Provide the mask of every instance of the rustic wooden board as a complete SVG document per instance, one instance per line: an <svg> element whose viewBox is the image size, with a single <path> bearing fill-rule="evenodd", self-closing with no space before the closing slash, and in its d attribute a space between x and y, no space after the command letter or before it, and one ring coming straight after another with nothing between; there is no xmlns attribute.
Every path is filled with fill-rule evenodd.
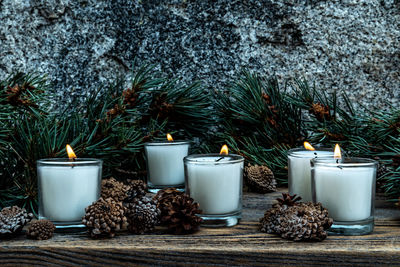
<svg viewBox="0 0 400 267"><path fill-rule="evenodd" d="M0 265L8 266L57 265L71 266L82 265L105 266L147 265L168 265L172 266L195 265L211 265L220 266L225 265L238 266L249 265L253 266L270 265L319 265L334 266L375 265L400 265L400 210L390 206L382 201L377 201L376 226L374 233L370 235L353 237L345 236L329 236L325 241L317 243L301 243L284 240L276 236L260 233L257 228L258 219L271 204L279 193L265 195L255 194L245 194L244 201L243 221L235 227L218 229L204 228L196 234L184 236L164 235L162 228L156 233L149 235L132 235L122 234L113 239L92 240L84 233L65 234L57 233L52 240L40 241L27 240L23 235L11 240L0 240Z"/></svg>

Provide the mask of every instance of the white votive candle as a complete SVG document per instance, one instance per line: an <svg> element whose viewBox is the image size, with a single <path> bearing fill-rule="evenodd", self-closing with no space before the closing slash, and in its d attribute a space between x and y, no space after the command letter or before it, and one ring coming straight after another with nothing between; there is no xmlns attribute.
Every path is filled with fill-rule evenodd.
<svg viewBox="0 0 400 267"><path fill-rule="evenodd" d="M242 181L244 161L243 157L234 154L224 156L217 154L209 154L207 155L192 155L185 158L185 168L187 180L186 183L186 191L195 201L199 203L200 208L203 212L202 216L207 215L219 215L236 213L241 211L242 189Z"/></svg>
<svg viewBox="0 0 400 267"><path fill-rule="evenodd" d="M188 141L173 141L169 142L151 142L145 144L145 149L147 164L147 170L148 174L147 176L149 188L180 187L183 187L185 179L184 176L184 167L183 158L188 155L190 144Z"/></svg>
<svg viewBox="0 0 400 267"><path fill-rule="evenodd" d="M302 197L302 201L312 201L311 186L311 173L310 160L314 158L321 157L328 157L333 158L333 151L323 150L316 150L312 151L301 148L297 148L289 150L288 155L288 176L289 192L291 195L295 194Z"/></svg>
<svg viewBox="0 0 400 267"><path fill-rule="evenodd" d="M335 222L349 222L366 220L373 216L374 205L375 187L376 169L377 163L373 160L357 158L347 158L342 161L338 161L331 159L312 159L312 177L313 197L315 202L320 202L329 212L329 216L333 218Z"/></svg>
<svg viewBox="0 0 400 267"><path fill-rule="evenodd" d="M102 169L102 161L95 159L77 159L73 160L65 159L44 159L37 162L39 197L39 218L47 219L59 224L79 223L85 213L85 208L90 205L99 198L100 194L101 177Z"/></svg>

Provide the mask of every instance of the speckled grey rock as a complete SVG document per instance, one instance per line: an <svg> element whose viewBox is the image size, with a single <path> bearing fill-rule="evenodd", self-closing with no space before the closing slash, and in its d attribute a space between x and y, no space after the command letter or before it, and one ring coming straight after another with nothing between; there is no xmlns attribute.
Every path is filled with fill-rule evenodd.
<svg viewBox="0 0 400 267"><path fill-rule="evenodd" d="M304 76L316 82L319 87L329 90L345 89L353 100L360 100L371 107L385 107L385 100L399 107L400 37L400 1L356 0L330 1L254 0L243 1L221 0L216 1L208 0L144 0L140 1L116 0L0 0L0 77L4 77L13 70L36 71L48 74L60 95L66 101L75 95L82 96L103 83L111 80L118 76L127 74L134 57L140 62L146 61L157 64L159 69L167 74L182 77L187 83L200 78L210 89L222 89L243 66L262 73L276 74L278 78Z"/></svg>

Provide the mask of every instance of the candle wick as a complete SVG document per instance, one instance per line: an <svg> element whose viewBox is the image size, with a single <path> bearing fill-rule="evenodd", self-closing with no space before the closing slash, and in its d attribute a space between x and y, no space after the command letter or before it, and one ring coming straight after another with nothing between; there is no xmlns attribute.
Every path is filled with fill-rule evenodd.
<svg viewBox="0 0 400 267"><path fill-rule="evenodd" d="M225 157L222 157L218 159L215 161L217 162L223 159Z"/></svg>
<svg viewBox="0 0 400 267"><path fill-rule="evenodd" d="M70 160L69 158L70 162L75 162L76 160L76 158L70 158ZM74 164L71 164L71 168L74 168Z"/></svg>
<svg viewBox="0 0 400 267"><path fill-rule="evenodd" d="M315 158L319 157L318 156L317 152L314 152Z"/></svg>
<svg viewBox="0 0 400 267"><path fill-rule="evenodd" d="M339 164L339 159L336 159L336 163L338 164L337 167L340 169L344 168L343 167L339 165Z"/></svg>

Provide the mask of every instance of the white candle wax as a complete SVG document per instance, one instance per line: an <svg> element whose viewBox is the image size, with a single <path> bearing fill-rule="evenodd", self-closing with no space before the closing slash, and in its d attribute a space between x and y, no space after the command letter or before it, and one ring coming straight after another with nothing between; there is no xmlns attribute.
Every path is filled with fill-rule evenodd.
<svg viewBox="0 0 400 267"><path fill-rule="evenodd" d="M294 149L293 152L289 151L288 158L288 171L289 179L288 177L289 188L289 192L291 195L295 194L302 197L302 201L307 202L312 201L311 186L311 172L310 159L318 157L329 157L333 158L333 151L326 151L318 150L314 151Z"/></svg>
<svg viewBox="0 0 400 267"><path fill-rule="evenodd" d="M328 209L330 218L331 217L336 221L357 221L366 219L371 216L372 196L372 191L375 174L375 168L353 167L355 168L347 167L343 168L335 167L325 167L319 166L314 168L314 182L316 198L316 202L321 202L324 207Z"/></svg>
<svg viewBox="0 0 400 267"><path fill-rule="evenodd" d="M227 156L217 162L214 162L222 156L212 157L195 158L196 160L203 163L198 164L194 163L185 165L188 178L187 185L189 189L190 195L196 202L198 202L203 213L211 215L216 214L228 214L240 210L241 206L242 185L243 165L243 160L235 163L228 163L231 157Z"/></svg>
<svg viewBox="0 0 400 267"><path fill-rule="evenodd" d="M85 213L85 208L90 205L100 197L101 167L97 166L38 166L39 185L41 197L40 216L55 222L77 222L81 220Z"/></svg>
<svg viewBox="0 0 400 267"><path fill-rule="evenodd" d="M154 185L171 186L184 184L184 167L183 158L188 155L189 147L189 142L171 142L169 143L148 143L145 147L147 160L148 174L148 182Z"/></svg>

